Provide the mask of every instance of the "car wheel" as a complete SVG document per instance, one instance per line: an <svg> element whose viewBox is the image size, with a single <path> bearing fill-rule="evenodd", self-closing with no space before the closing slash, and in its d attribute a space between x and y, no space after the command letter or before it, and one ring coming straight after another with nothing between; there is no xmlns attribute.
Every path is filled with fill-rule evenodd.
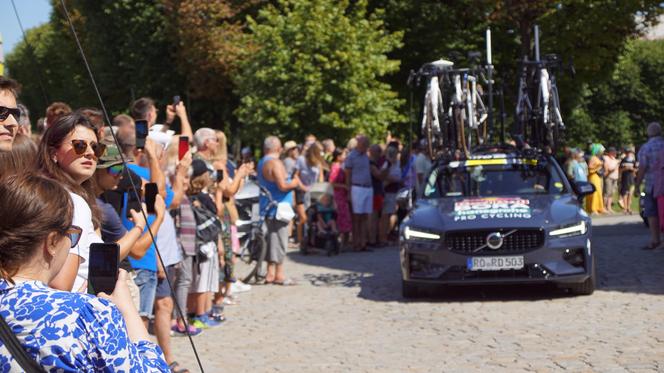
<svg viewBox="0 0 664 373"><path fill-rule="evenodd" d="M415 284L410 283L404 280L402 280L402 294L404 298L416 298L421 296L421 292L419 287Z"/></svg>
<svg viewBox="0 0 664 373"><path fill-rule="evenodd" d="M596 273L594 255L592 261L592 266L591 275L588 279L581 283L574 284L569 288L571 293L575 295L590 295L594 292L596 285Z"/></svg>

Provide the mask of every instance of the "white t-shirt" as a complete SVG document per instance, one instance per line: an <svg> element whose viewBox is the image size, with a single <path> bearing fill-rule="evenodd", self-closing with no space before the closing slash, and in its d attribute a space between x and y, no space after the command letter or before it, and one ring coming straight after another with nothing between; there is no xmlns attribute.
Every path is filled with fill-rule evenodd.
<svg viewBox="0 0 664 373"><path fill-rule="evenodd" d="M181 250L179 249L174 221L170 214L167 212L164 216L163 222L158 231L156 237L157 245L164 262L164 266L168 266L176 264L183 260Z"/></svg>
<svg viewBox="0 0 664 373"><path fill-rule="evenodd" d="M432 164L428 157L423 153L419 153L416 158L414 164L415 162L415 169L417 174L422 174L422 181L421 185L418 181L418 195L422 195L426 183L425 181L432 166Z"/></svg>
<svg viewBox="0 0 664 373"><path fill-rule="evenodd" d="M79 256L81 260L73 287L71 291L76 292L85 284L88 278L89 256L89 248L92 243L103 243L101 237L95 232L92 220L92 214L91 209L87 202L82 197L70 191L70 193L74 207L74 215L72 224L81 228L82 232L78 245L70 249L70 253Z"/></svg>

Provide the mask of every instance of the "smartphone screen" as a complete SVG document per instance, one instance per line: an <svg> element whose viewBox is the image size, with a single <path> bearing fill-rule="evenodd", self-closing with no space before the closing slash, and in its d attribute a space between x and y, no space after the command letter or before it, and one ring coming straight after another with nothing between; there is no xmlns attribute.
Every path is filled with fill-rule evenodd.
<svg viewBox="0 0 664 373"><path fill-rule="evenodd" d="M179 103L180 103L181 99L179 95L175 95L173 98L173 108L175 109Z"/></svg>
<svg viewBox="0 0 664 373"><path fill-rule="evenodd" d="M217 176L216 178L216 182L218 183L222 181L224 177L224 173L222 169L219 169L215 171Z"/></svg>
<svg viewBox="0 0 664 373"><path fill-rule="evenodd" d="M145 186L145 200L147 212L152 214L156 213L155 208L155 200L158 193L158 188L156 183L147 183Z"/></svg>
<svg viewBox="0 0 664 373"><path fill-rule="evenodd" d="M136 144L136 148L141 149L143 149L145 145L145 139L147 138L148 134L148 128L147 121L145 120L136 120L135 122Z"/></svg>
<svg viewBox="0 0 664 373"><path fill-rule="evenodd" d="M116 243L94 243L90 245L89 260L88 285L88 292L91 294L96 294L103 292L109 295L113 293L118 278L119 260L119 245Z"/></svg>
<svg viewBox="0 0 664 373"><path fill-rule="evenodd" d="M179 140L179 144L178 155L180 161L189 150L189 138L186 136L180 136Z"/></svg>

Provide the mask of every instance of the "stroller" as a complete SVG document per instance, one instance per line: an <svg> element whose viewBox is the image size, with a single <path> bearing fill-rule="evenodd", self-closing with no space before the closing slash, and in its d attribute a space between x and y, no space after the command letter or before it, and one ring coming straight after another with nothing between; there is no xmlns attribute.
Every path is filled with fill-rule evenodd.
<svg viewBox="0 0 664 373"><path fill-rule="evenodd" d="M340 253L340 246L338 238L338 233L330 231L321 231L318 226L317 221L317 216L318 212L317 203L324 194L332 196L332 186L328 183L317 183L312 185L310 190L311 200L311 205L306 209L307 221L304 232L303 242L300 243L300 251L303 255L307 255L314 250L321 250L327 253L328 256L337 255ZM334 218L336 221L336 213L334 213Z"/></svg>

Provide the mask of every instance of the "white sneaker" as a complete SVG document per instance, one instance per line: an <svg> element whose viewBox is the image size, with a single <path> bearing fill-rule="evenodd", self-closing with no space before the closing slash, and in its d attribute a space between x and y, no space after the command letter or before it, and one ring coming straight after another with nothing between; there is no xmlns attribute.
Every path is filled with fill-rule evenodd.
<svg viewBox="0 0 664 373"><path fill-rule="evenodd" d="M239 280L231 284L231 293L238 293L247 292L251 290L251 285L247 284L244 283Z"/></svg>

